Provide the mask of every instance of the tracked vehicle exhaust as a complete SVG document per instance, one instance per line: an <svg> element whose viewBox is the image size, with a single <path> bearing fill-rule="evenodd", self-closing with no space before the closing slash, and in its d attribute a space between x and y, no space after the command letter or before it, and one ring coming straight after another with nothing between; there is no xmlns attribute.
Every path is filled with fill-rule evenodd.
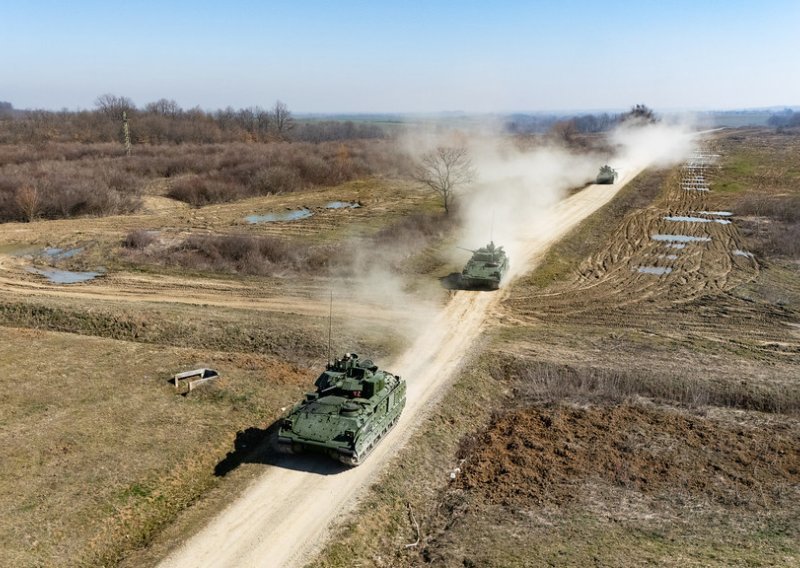
<svg viewBox="0 0 800 568"><path fill-rule="evenodd" d="M369 359L360 360L357 354L347 354L328 365L315 383L316 391L307 393L305 399L296 405L288 415L282 420L278 434L278 450L284 453L313 452L326 454L350 466L358 466L396 423L406 403L406 382L400 377L381 370Z"/></svg>

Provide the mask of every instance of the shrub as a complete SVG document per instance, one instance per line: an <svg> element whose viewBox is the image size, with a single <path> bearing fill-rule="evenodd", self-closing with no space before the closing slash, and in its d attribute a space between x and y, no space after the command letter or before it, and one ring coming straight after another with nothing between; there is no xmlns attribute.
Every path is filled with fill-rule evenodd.
<svg viewBox="0 0 800 568"><path fill-rule="evenodd" d="M156 234L152 231L141 229L130 232L123 241L123 247L131 249L143 249L145 248L157 240Z"/></svg>

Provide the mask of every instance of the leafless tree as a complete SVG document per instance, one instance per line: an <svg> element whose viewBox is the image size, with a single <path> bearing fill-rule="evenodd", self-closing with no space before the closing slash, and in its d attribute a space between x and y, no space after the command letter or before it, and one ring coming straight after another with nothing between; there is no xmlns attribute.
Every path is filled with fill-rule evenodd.
<svg viewBox="0 0 800 568"><path fill-rule="evenodd" d="M33 221L39 211L41 204L41 198L36 188L31 186L22 186L16 191L15 200L20 210L29 222Z"/></svg>
<svg viewBox="0 0 800 568"><path fill-rule="evenodd" d="M135 107L134 103L129 98L122 96L118 96L111 94L102 94L95 101L95 106L105 115L115 120L121 120L123 111L130 113Z"/></svg>
<svg viewBox="0 0 800 568"><path fill-rule="evenodd" d="M276 133L279 138L284 138L294 126L294 120L286 104L278 100L272 110L272 121Z"/></svg>
<svg viewBox="0 0 800 568"><path fill-rule="evenodd" d="M162 98L157 101L149 103L145 106L145 111L152 114L173 118L177 117L182 111L182 110L178 103L174 100Z"/></svg>
<svg viewBox="0 0 800 568"><path fill-rule="evenodd" d="M457 189L474 181L476 174L467 150L464 146L440 146L422 156L414 172L414 179L428 187L441 197L445 211L449 214L455 198Z"/></svg>
<svg viewBox="0 0 800 568"><path fill-rule="evenodd" d="M558 141L569 146L573 145L577 131L574 120L563 120L555 123L550 129L550 134Z"/></svg>

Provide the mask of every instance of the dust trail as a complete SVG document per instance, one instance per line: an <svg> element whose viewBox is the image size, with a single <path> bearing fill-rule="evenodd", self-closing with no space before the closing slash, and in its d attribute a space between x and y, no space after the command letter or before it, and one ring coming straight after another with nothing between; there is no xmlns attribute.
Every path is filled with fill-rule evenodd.
<svg viewBox="0 0 800 568"><path fill-rule="evenodd" d="M344 470L332 462L322 461L312 456L282 456L277 464L269 467L250 487L198 533L163 562L163 567L301 566L325 545L329 525L352 509L358 496L364 488L378 479L385 466L408 440L425 415L443 395L457 370L480 335L487 317L503 298L505 291L493 293L459 291L431 321L409 350L386 368L404 376L408 384L407 406L395 428L360 467ZM591 186L560 202L531 200L542 211L540 219L550 220L529 227L522 235L514 236L519 250L513 260L518 274L534 268L551 245L608 201L647 164L619 157L622 174L615 185Z"/></svg>
<svg viewBox="0 0 800 568"><path fill-rule="evenodd" d="M495 137L476 138L471 142L470 149L479 172L479 181L462 199L465 222L459 240L459 246L473 248L484 245L491 239L506 248L512 261L512 270L518 274L514 259L524 252L526 242L540 235L545 236L558 229L552 225L556 221L552 214L554 207L563 200L569 191L577 189L594 180L601 166L607 163L617 170L622 178L628 178L648 165L660 167L679 163L691 153L693 146L693 136L690 124L659 124L644 126L622 126L610 133L609 139L615 149L612 155L597 153L581 153L555 145L523 150ZM466 258L462 253L457 259L462 263Z"/></svg>

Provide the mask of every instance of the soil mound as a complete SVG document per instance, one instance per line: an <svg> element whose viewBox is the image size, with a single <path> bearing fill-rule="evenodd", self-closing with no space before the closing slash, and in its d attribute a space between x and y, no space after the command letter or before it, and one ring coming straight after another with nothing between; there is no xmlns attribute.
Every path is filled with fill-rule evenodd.
<svg viewBox="0 0 800 568"><path fill-rule="evenodd" d="M598 480L647 493L675 492L675 488L697 495L703 495L723 505L750 502L766 507L780 496L780 488L800 483L800 443L787 427L775 426L757 429L679 413L675 411L624 405L611 407L588 408L535 406L509 412L495 418L484 434L467 440L462 445L463 473L455 484L458 488L480 492L490 502L511 507L546 503L564 503L575 499L586 482Z"/></svg>

